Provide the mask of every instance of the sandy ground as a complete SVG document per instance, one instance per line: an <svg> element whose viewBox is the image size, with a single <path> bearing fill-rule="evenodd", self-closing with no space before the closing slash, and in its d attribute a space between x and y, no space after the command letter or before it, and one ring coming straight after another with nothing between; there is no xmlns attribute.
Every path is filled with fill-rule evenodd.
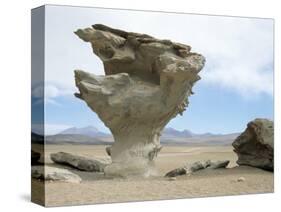
<svg viewBox="0 0 281 212"><path fill-rule="evenodd" d="M236 167L236 163L237 157L230 146L193 147L177 146L164 146L157 158L155 163L159 173L159 177L148 178L110 179L106 179L101 173L81 172L70 168L70 170L79 175L82 179L82 184L75 184L59 182L48 182L44 184L36 180L32 180L33 190L33 200L38 202L44 189L45 191L45 205L50 206L69 205L120 202L185 198L230 195L262 193L273 193L274 181L273 173L250 167ZM167 172L188 162L208 159L215 160L224 160L226 159L231 161L227 169L207 170L197 172L190 176L183 176L177 177L175 181L170 181L162 176ZM49 157L50 153L61 151L77 154L91 158L93 157L107 158L105 151L105 146L83 145L45 145L45 160L48 165L54 165ZM245 178L245 181L237 182L240 177Z"/></svg>

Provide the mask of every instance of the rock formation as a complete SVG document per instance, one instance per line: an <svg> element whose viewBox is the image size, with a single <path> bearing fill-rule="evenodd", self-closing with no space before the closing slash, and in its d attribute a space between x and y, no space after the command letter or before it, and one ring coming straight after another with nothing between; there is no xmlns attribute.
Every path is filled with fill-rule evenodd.
<svg viewBox="0 0 281 212"><path fill-rule="evenodd" d="M175 177L180 175L184 175L191 174L197 171L205 169L211 169L226 168L230 161L229 160L219 161L212 161L208 160L206 161L198 161L191 164L187 164L184 166L173 170L167 173L166 173L165 177Z"/></svg>
<svg viewBox="0 0 281 212"><path fill-rule="evenodd" d="M74 168L78 169L82 171L99 172L103 172L107 164L108 166L108 163L95 159L90 159L80 156L78 156L63 152L59 152L57 153L52 153L50 156L52 161L59 164L70 166Z"/></svg>
<svg viewBox="0 0 281 212"><path fill-rule="evenodd" d="M107 146L105 149L108 156L111 156L111 146Z"/></svg>
<svg viewBox="0 0 281 212"><path fill-rule="evenodd" d="M69 171L64 169L47 166L32 166L31 172L31 176L34 178L47 181L61 181L73 183L79 183L81 182L81 178L77 175Z"/></svg>
<svg viewBox="0 0 281 212"><path fill-rule="evenodd" d="M228 160L224 160L220 161L220 160L218 161L210 161L210 163L208 167L206 168L211 169L213 169L226 168L228 165L230 161Z"/></svg>
<svg viewBox="0 0 281 212"><path fill-rule="evenodd" d="M240 165L246 165L273 171L274 167L274 126L272 121L265 119L256 119L253 121L249 122L245 131L241 135L237 137L233 143L234 151L238 154L238 159L237 163Z"/></svg>
<svg viewBox="0 0 281 212"><path fill-rule="evenodd" d="M126 176L132 174L138 174L149 175L153 160L161 148L159 138L164 127L170 120L178 114L182 114L188 104L188 96L192 94L192 87L200 78L197 73L203 68L205 61L204 57L199 54L191 52L190 46L165 40L157 39L145 34L133 33L111 28L100 24L95 24L92 28L80 29L75 32L82 40L91 44L93 51L103 62L105 72L106 76L99 76L79 70L75 70L75 81L79 91L75 96L85 101L90 108L97 113L99 117L111 131L115 141L111 149L112 164L105 168L105 173L109 175L117 175Z"/></svg>

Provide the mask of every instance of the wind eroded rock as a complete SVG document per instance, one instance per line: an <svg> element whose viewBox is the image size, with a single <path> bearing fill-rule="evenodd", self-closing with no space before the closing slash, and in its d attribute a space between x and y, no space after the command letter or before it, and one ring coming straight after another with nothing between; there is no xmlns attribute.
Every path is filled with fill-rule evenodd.
<svg viewBox="0 0 281 212"><path fill-rule="evenodd" d="M178 114L182 114L188 105L188 96L192 94L192 87L200 78L198 74L203 67L205 62L205 58L199 54L191 52L191 47L183 44L175 43L169 40L161 40L145 34L133 33L111 28L100 24L95 24L92 28L80 29L75 32L82 40L91 44L94 53L103 61L106 76L99 76L80 70L75 70L75 79L76 85L80 92L75 94L75 96L85 101L92 110L97 113L99 117L111 131L115 141L111 149L112 164L105 168L105 173L109 175L120 175L141 174L147 176L150 172L149 167L153 167L153 160L161 149L160 140L161 132L167 123Z"/></svg>
<svg viewBox="0 0 281 212"><path fill-rule="evenodd" d="M240 165L246 165L264 169L272 171L274 170L274 126L273 122L267 119L255 119L247 124L247 128L241 135L237 137L233 143L234 151L237 153L238 157L237 163Z"/></svg>

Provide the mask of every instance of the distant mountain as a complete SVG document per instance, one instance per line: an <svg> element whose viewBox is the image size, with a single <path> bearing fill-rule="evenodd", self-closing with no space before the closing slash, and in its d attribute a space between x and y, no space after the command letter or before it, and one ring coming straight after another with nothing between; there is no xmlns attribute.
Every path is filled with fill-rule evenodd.
<svg viewBox="0 0 281 212"><path fill-rule="evenodd" d="M209 145L231 145L234 140L240 133L224 134L203 133L201 134L194 133L188 130L179 131L173 128L165 128L162 133L162 135L160 138L162 144L167 145L188 145L192 146Z"/></svg>
<svg viewBox="0 0 281 212"><path fill-rule="evenodd" d="M235 138L236 138L241 134L239 133L234 133L230 134L223 134L225 135L220 134L214 135L216 134L196 134L195 136L191 137L165 137L165 136L160 138L161 142L161 144L166 145L181 145L200 146L211 146L220 145L218 146L225 145L231 145Z"/></svg>
<svg viewBox="0 0 281 212"><path fill-rule="evenodd" d="M92 126L88 126L86 127L80 128L72 127L74 128L69 128L59 133L61 136L61 134L74 135L84 135L92 137L102 137L109 136L109 134L99 131L96 127Z"/></svg>
<svg viewBox="0 0 281 212"><path fill-rule="evenodd" d="M91 137L86 135L76 134L59 134L55 135L50 135L45 138L47 144L85 144L106 145L111 144L111 142L97 138Z"/></svg>
<svg viewBox="0 0 281 212"><path fill-rule="evenodd" d="M208 145L231 145L232 141L241 133L225 134L226 135L220 134L215 134L209 133L197 134L187 130L180 131L170 127L164 129L160 138L162 144L167 145L189 145L193 146ZM86 126L88 127L78 128L74 127L65 130L58 134L54 135L45 136L45 140L47 144L82 144L105 145L110 145L114 140L112 135L100 131L96 128L92 126Z"/></svg>
<svg viewBox="0 0 281 212"><path fill-rule="evenodd" d="M50 135L45 138L47 144L84 144L103 145L107 145L112 143L113 142L112 135L99 131L96 127L92 126L88 126L86 127L79 128L75 127L69 128L55 135Z"/></svg>
<svg viewBox="0 0 281 212"><path fill-rule="evenodd" d="M185 137L189 138L187 137L192 137L193 135L193 133L191 131L187 130L179 131L173 128L168 127L170 128L165 128L162 133L162 137Z"/></svg>
<svg viewBox="0 0 281 212"><path fill-rule="evenodd" d="M86 126L88 127L79 128L75 127L69 128L57 134L60 135L83 135L95 138L108 137L112 135L99 131L96 127L92 126ZM187 130L180 131L170 127L163 129L162 136L160 137L165 138L174 138L174 137L178 138L182 138L201 137L209 137L217 135L215 134L208 133L200 134L196 134L186 129Z"/></svg>
<svg viewBox="0 0 281 212"><path fill-rule="evenodd" d="M162 133L162 137L165 138L179 137L183 138L200 137L207 137L218 136L218 134L206 133L202 134L198 134L194 133L189 130L186 129L182 131L177 130L173 128L169 127L170 128L165 128Z"/></svg>

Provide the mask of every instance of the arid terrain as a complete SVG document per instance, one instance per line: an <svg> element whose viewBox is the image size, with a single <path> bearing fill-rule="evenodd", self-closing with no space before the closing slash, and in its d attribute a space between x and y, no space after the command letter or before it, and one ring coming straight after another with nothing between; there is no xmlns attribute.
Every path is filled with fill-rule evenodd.
<svg viewBox="0 0 281 212"><path fill-rule="evenodd" d="M236 163L237 157L231 146L164 146L155 161L155 164L158 169L158 176L149 178L143 178L115 179L105 178L102 173L88 172L84 172L69 168L73 172L79 175L82 179L82 183L79 184L58 182L48 182L45 184L46 206L73 205L99 203L124 202L132 201L155 200L181 198L186 198L231 195L262 193L270 193L274 191L274 176L272 172L264 171L260 169L243 166L237 167ZM105 146L101 145L67 145L45 145L45 160L47 165L59 167L50 160L49 155L56 152L62 151L91 158L109 158L105 151ZM230 163L226 169L206 170L196 172L190 176L186 175L180 176L173 180L162 177L170 170L180 167L188 162L192 162L209 159L212 160L230 160ZM44 184L37 180L32 180L33 190L34 194L39 194L40 189Z"/></svg>

